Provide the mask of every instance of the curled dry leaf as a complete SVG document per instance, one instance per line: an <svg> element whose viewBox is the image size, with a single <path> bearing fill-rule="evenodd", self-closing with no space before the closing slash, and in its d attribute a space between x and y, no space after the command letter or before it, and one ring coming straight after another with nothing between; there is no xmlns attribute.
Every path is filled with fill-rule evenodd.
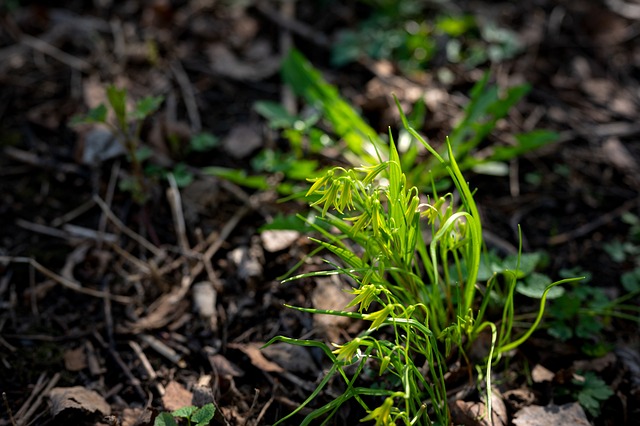
<svg viewBox="0 0 640 426"><path fill-rule="evenodd" d="M111 407L101 395L94 391L80 386L74 387L58 387L54 388L49 392L49 396L51 404L51 413L55 418L67 410L73 410L87 416L95 414L103 416L111 414Z"/></svg>
<svg viewBox="0 0 640 426"><path fill-rule="evenodd" d="M285 371L281 366L274 362L270 361L265 357L260 349L261 345L254 343L245 344L235 343L231 343L227 346L230 348L239 350L249 357L252 364L259 369L268 372L274 372L281 373Z"/></svg>
<svg viewBox="0 0 640 426"><path fill-rule="evenodd" d="M451 412L452 420L457 424L468 426L505 426L509 424L507 412L505 404L500 394L494 391L491 396L492 400L492 410L491 421L487 417L487 405L483 402L470 402L458 400L451 404Z"/></svg>
<svg viewBox="0 0 640 426"><path fill-rule="evenodd" d="M216 376L221 377L225 379L230 379L234 377L242 377L246 373L235 364L230 361L224 356L220 354L215 353L214 349L210 347L204 347L205 353L206 353L212 368Z"/></svg>

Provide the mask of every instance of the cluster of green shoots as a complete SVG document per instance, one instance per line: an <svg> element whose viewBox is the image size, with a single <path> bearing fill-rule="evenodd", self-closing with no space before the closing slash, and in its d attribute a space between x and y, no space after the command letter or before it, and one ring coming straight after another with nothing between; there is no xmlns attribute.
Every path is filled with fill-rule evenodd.
<svg viewBox="0 0 640 426"><path fill-rule="evenodd" d="M459 206L453 192L439 196L435 191L422 202L418 188L408 183L391 134L388 159L380 159L379 164L348 169L336 166L314 180L306 196L330 227L311 224L324 238L313 241L340 259L342 264L331 263L331 270L303 274L285 280L340 274L353 284L351 302L338 311L295 307L304 312L342 316L364 321L369 327L352 340L331 346L323 342L278 336L268 342L283 341L298 345L320 347L332 363L332 367L309 398L297 409L279 422L289 419L313 401L334 377L344 380L345 391L338 397L308 414L300 424L306 425L315 419L324 418L327 422L347 400L356 400L368 414L361 421L375 421L376 425L425 425L450 423L445 376L453 356L465 361L472 381L474 368L481 373L478 390L483 385L487 396L491 393L491 367L505 352L515 349L531 335L542 319L546 295L552 287L575 279L567 279L549 284L540 295L540 305L536 318L523 334L514 337L514 290L517 282L518 268L495 273L482 287L477 281L483 250L482 226L472 191L462 175L449 144L448 159L441 156L413 129L400 110L405 128L446 168L460 200ZM483 360L469 359L469 348L484 330L491 333L491 346ZM484 318L493 293L503 295L502 314L495 323ZM372 386L362 379L372 374L379 376ZM487 415L491 418L491 398L486 397ZM331 233L327 228L337 229L338 233Z"/></svg>

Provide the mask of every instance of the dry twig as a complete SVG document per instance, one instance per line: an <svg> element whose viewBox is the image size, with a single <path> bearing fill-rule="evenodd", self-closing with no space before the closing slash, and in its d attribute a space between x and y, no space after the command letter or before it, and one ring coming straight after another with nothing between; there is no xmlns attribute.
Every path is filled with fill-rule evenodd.
<svg viewBox="0 0 640 426"><path fill-rule="evenodd" d="M113 295L97 290L84 287L78 282L68 279L48 269L32 258L7 256L0 256L0 262L23 263L28 264L39 272L65 287L74 291L94 297L103 298L108 298L119 303L126 304L133 303L133 299L127 296Z"/></svg>

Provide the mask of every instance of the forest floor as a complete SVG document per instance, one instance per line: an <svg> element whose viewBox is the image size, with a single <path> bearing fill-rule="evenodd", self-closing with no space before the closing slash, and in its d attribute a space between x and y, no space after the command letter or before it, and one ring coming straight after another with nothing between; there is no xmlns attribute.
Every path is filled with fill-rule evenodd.
<svg viewBox="0 0 640 426"><path fill-rule="evenodd" d="M545 253L544 274L557 280L568 271L591 277L583 291L584 315L565 318L563 340L549 330L562 319L562 307L549 300L549 316L532 338L496 367L506 425L560 424L549 407L567 407L563 424L636 425L640 406L640 343L637 318L588 312L639 287L640 234L635 220L640 214L640 17L635 4L618 1L501 1L403 2L420 6L425 20L437 14L471 14L482 28L503 28L501 36L477 36L482 49L503 53L470 62L450 62L443 50L446 37L434 36L436 52L431 59L409 70L381 54L338 65L334 62L345 30L358 30L371 16L370 2L324 0L315 2L184 0L5 2L0 6L0 385L3 396L0 424L152 424L158 412L214 402L217 410L213 425L271 425L300 405L313 391L328 367L323 353L280 344L261 350L262 345L277 335L337 342L359 330L352 322L329 320L287 308L285 304L321 308L344 304L342 284L332 279L303 280L282 284L280 278L315 248L303 232L260 230L279 215L306 211L304 200L285 200L271 188L257 189L204 172L213 165L255 175L255 162L266 149L288 150L287 141L256 112L255 102L271 100L305 114L304 106L281 80L280 63L294 45L381 135L401 126L392 94L409 110L419 98L425 101L426 118L420 131L441 144L461 116L472 86L488 71L492 82L502 89L527 82L532 90L508 112L478 150L513 143L513 134L539 129L556 131L557 141L508 161L506 172L499 176L466 171L481 214L488 244L504 254L516 253L521 229L523 251ZM144 203L137 203L121 184L132 176L124 151L97 125L72 125L71 118L105 102L108 84L127 89L130 100L162 95L161 108L142 125L141 138L149 154ZM451 397L458 424L487 425L470 413L479 396L474 392ZM330 423L352 425L367 414L357 404L348 403ZM324 164L343 162L341 144L315 155ZM536 311L539 300L519 296L516 307L524 315ZM311 408L337 396L338 384L332 382ZM321 254L305 262L306 270L322 268ZM192 149L195 136L214 135L199 140L207 146ZM635 312L638 297L620 303ZM300 424L307 409L286 424ZM266 182L278 182L282 175L274 172ZM517 41L518 48L509 53L509 41ZM73 387L73 394L62 397L60 392ZM175 180L168 179L165 170L174 170Z"/></svg>

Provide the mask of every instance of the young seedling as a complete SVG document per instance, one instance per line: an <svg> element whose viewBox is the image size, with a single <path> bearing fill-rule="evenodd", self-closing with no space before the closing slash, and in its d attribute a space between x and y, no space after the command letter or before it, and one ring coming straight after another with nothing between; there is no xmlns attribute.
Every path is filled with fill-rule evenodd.
<svg viewBox="0 0 640 426"><path fill-rule="evenodd" d="M178 409L170 413L164 412L160 413L156 418L154 422L154 426L177 426L178 422L174 419L185 419L188 426L205 426L209 425L215 414L216 409L212 402L199 408L194 406L186 406Z"/></svg>
<svg viewBox="0 0 640 426"><path fill-rule="evenodd" d="M90 110L86 115L76 117L71 121L74 125L90 123L94 124L99 123L108 126L123 145L128 153L133 179L129 180L121 180L120 185L121 189L130 191L134 200L140 204L144 204L149 196L147 185L142 165L143 161L149 154L148 150L144 150L139 141L144 120L156 111L163 102L163 97L146 97L136 102L132 111L127 111L127 89L120 89L110 84L106 89L106 93L109 106L114 117L113 121L109 119L109 109L104 103Z"/></svg>

